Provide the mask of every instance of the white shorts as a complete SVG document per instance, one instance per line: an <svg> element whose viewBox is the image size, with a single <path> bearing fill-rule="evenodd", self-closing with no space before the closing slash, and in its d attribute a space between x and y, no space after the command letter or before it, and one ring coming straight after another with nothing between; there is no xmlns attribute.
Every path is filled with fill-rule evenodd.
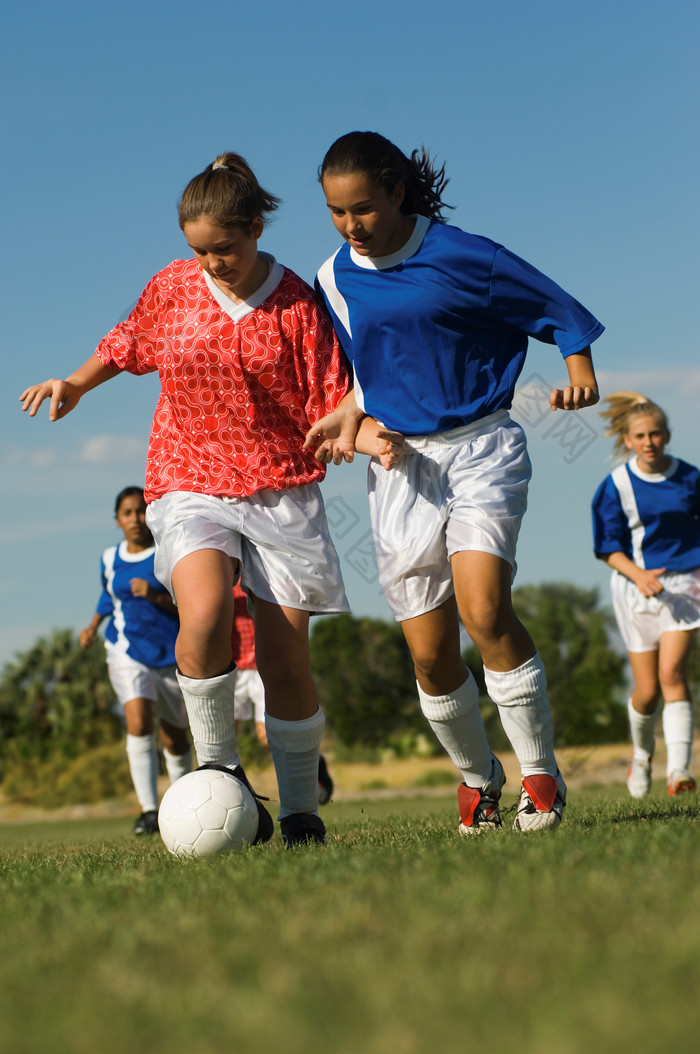
<svg viewBox="0 0 700 1054"><path fill-rule="evenodd" d="M151 701L153 705L154 715L177 728L188 728L188 720L184 701L176 677L176 665L159 668L149 667L135 660L117 649L109 642L105 642L109 679L122 707L132 699L141 698Z"/></svg>
<svg viewBox="0 0 700 1054"><path fill-rule="evenodd" d="M645 598L632 581L617 571L612 571L611 588L613 608L621 636L628 652L657 651L662 634L669 632L683 632L700 628L700 569L684 573L670 572L659 577L664 589L658 596Z"/></svg>
<svg viewBox="0 0 700 1054"><path fill-rule="evenodd" d="M236 720L249 720L254 717L256 723L265 723L265 698L263 682L257 669L238 669L236 673L234 692L234 715Z"/></svg>
<svg viewBox="0 0 700 1054"><path fill-rule="evenodd" d="M280 491L265 490L249 497L226 499L222 497L181 492L168 493L148 506L147 522L156 542L154 574L172 594L172 569L184 556L203 549L218 550L241 562L241 582L244 589L263 600L296 609L328 613L349 611L338 558L329 533L322 499L317 483Z"/></svg>
<svg viewBox="0 0 700 1054"><path fill-rule="evenodd" d="M373 458L368 474L370 510L381 587L396 619L402 621L435 609L454 593L449 560L458 551L483 551L500 557L516 569L515 552L521 521L527 506L527 491L532 472L523 429L503 410L472 424L440 434L410 437L406 444L407 454L394 469L387 471Z"/></svg>

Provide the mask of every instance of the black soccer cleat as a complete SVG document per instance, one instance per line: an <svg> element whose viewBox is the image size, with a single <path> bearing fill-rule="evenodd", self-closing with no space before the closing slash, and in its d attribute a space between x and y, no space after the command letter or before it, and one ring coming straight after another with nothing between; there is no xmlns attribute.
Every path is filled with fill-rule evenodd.
<svg viewBox="0 0 700 1054"><path fill-rule="evenodd" d="M245 785L255 800L258 812L258 829L252 845L266 842L270 840L274 832L274 823L268 811L262 804L262 800L270 800L256 794L245 773L243 768L240 764L234 769L215 763L206 763L199 766L197 770L214 770L229 773Z"/></svg>
<svg viewBox="0 0 700 1054"><path fill-rule="evenodd" d="M132 833L137 836L155 834L159 832L158 817L157 811L153 810L149 810L141 813L137 818L132 829Z"/></svg>
<svg viewBox="0 0 700 1054"><path fill-rule="evenodd" d="M325 805L330 801L334 790L334 783L328 771L327 765L324 757L320 754L319 758L318 775L319 797L319 805Z"/></svg>
<svg viewBox="0 0 700 1054"><path fill-rule="evenodd" d="M283 818L280 822L282 838L285 848L289 849L295 846L313 843L326 844L326 830L323 822L318 815L309 813L295 813Z"/></svg>

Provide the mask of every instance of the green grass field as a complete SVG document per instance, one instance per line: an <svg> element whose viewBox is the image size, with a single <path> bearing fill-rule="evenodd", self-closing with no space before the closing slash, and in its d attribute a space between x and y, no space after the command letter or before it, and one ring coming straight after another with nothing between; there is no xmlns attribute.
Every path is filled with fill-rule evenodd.
<svg viewBox="0 0 700 1054"><path fill-rule="evenodd" d="M285 852L279 842L203 862L171 859L158 841L135 841L127 819L2 826L0 832L0 1046L4 1054L131 1054L171 1052L258 1054L405 1054L479 1050L555 1054L690 1051L700 1035L700 801L659 797L633 803L620 786L577 793L567 811L565 824L555 833L525 836L507 829L467 840L456 836L455 796L351 802L326 807L329 845Z"/></svg>

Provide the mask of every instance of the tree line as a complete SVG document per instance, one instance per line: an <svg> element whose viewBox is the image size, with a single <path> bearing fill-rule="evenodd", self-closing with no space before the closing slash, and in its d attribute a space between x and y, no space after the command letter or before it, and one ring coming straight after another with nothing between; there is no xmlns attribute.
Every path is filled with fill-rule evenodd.
<svg viewBox="0 0 700 1054"><path fill-rule="evenodd" d="M6 664L0 677L0 776L11 765L35 765L50 758L66 763L89 751L121 739L123 727L107 672L103 645L84 651L72 629L61 629L37 640L31 648ZM515 610L537 643L545 664L558 747L618 741L627 736L625 704L626 657L610 643L615 621L600 605L598 591L563 583L517 588L512 596ZM429 734L418 705L413 666L399 624L380 619L340 615L316 621L311 636L311 659L330 736L346 749L410 751ZM485 722L492 743L497 749L506 746L495 709L486 696L481 659L475 647L467 646L464 656L479 685ZM700 660L696 651L690 664L691 681L700 686Z"/></svg>

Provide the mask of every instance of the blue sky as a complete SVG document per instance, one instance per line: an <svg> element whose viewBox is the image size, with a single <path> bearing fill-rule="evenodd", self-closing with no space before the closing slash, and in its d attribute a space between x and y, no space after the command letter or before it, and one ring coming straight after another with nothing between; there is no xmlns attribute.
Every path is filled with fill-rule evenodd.
<svg viewBox="0 0 700 1054"><path fill-rule="evenodd" d="M117 537L112 520L113 497L123 485L142 482L147 436L157 393L157 379L121 377L87 396L74 413L57 424L20 415L17 396L30 383L70 373L132 304L152 274L187 251L176 220L176 202L186 182L225 148L248 158L263 184L285 201L260 244L308 280L338 244L315 177L325 150L338 135L358 127L381 131L407 151L423 144L447 166L452 223L502 242L557 280L595 313L608 328L593 349L603 391L635 387L656 398L671 415L674 452L698 464L700 373L698 358L698 54L700 19L697 3L593 0L582 6L554 0L448 0L432 9L411 0L330 5L307 0L198 7L180 2L30 3L7 10L2 21L3 136L2 395L0 450L4 497L0 522L0 663L56 626L86 626L97 600L99 555ZM566 378L557 349L532 343L516 407L528 431L535 475L520 546L517 584L563 580L607 590L607 571L590 556L589 508L591 494L610 466L596 410L580 415L574 434L540 411L539 391ZM363 463L330 472L324 490L355 613L388 617L368 555Z"/></svg>

